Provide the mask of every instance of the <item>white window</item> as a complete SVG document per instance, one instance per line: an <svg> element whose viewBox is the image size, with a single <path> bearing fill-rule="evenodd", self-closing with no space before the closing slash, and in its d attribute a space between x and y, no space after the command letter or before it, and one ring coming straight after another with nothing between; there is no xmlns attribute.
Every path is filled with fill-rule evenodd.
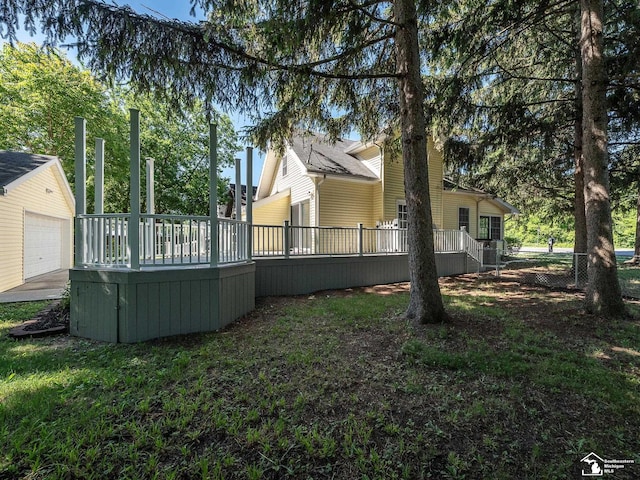
<svg viewBox="0 0 640 480"><path fill-rule="evenodd" d="M282 163L282 175L283 177L287 175L288 167L288 158L286 155L282 157L281 165Z"/></svg>
<svg viewBox="0 0 640 480"><path fill-rule="evenodd" d="M402 200L397 200L397 210L398 228L407 228L408 224L408 219L406 201Z"/></svg>

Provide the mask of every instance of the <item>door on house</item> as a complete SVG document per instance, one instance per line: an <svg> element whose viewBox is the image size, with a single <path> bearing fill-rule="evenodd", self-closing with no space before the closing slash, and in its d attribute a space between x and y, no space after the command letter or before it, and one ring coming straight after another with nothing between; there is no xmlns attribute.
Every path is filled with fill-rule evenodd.
<svg viewBox="0 0 640 480"><path fill-rule="evenodd" d="M293 227L291 230L291 247L295 253L312 253L312 233L310 228L304 228L310 226L310 203L308 200L303 202L298 203L291 206L291 226Z"/></svg>

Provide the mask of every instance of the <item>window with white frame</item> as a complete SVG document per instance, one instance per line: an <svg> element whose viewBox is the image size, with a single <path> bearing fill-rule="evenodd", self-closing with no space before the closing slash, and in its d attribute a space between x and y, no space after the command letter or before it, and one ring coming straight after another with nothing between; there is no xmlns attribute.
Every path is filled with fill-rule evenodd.
<svg viewBox="0 0 640 480"><path fill-rule="evenodd" d="M398 228L407 228L408 224L408 217L407 210L406 201L402 200L397 200L397 210Z"/></svg>
<svg viewBox="0 0 640 480"><path fill-rule="evenodd" d="M283 155L281 163L282 167L282 175L283 177L287 175L288 169L288 159L287 155Z"/></svg>
<svg viewBox="0 0 640 480"><path fill-rule="evenodd" d="M467 207L459 207L458 216L458 229L465 228L468 233L470 230L470 209Z"/></svg>

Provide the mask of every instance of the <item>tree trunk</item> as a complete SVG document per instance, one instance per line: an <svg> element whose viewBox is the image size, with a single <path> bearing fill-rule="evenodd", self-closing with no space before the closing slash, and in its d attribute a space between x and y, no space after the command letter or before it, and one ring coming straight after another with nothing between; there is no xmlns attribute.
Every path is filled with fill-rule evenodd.
<svg viewBox="0 0 640 480"><path fill-rule="evenodd" d="M633 258L633 262L640 265L640 181L638 184L637 209L636 230L635 237L634 254Z"/></svg>
<svg viewBox="0 0 640 480"><path fill-rule="evenodd" d="M581 0L581 45L583 80L583 154L585 207L587 227L588 283L585 298L585 304L587 311L608 316L622 316L625 310L618 279L615 252L613 242L609 189L606 93L606 83L603 53L603 0Z"/></svg>
<svg viewBox="0 0 640 480"><path fill-rule="evenodd" d="M574 253L587 253L587 231L585 209L584 184L582 148L582 121L576 120L576 131L574 151L575 169L574 175L575 187L575 199L574 212L575 230Z"/></svg>
<svg viewBox="0 0 640 480"><path fill-rule="evenodd" d="M395 41L397 58L397 70L399 75L400 107L405 193L408 218L408 254L411 285L409 306L406 313L407 317L423 323L433 323L445 321L447 317L444 309L437 277L433 238L433 225L430 201L427 150L426 123L423 102L423 87L421 77L416 9L414 0L395 0L394 5L395 20L398 24Z"/></svg>
<svg viewBox="0 0 640 480"><path fill-rule="evenodd" d="M581 25L580 16L580 9L576 6L576 20L575 24L576 32L575 64L576 68L575 101L574 155L574 162L575 170L574 174L575 190L574 216L575 226L574 253L587 253L587 235L585 209L583 162L583 147L582 143L583 127L582 118L583 114L582 101L582 64L581 51L579 46ZM586 260L583 265L586 267ZM574 265L575 269L579 265Z"/></svg>

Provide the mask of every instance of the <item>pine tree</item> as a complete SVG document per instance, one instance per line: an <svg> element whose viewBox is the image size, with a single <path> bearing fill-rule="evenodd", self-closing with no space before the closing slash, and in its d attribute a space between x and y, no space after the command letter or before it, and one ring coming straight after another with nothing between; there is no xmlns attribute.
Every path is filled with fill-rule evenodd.
<svg viewBox="0 0 640 480"><path fill-rule="evenodd" d="M583 163L585 207L587 226L588 272L589 279L585 299L587 310L609 316L621 316L625 310L618 279L615 253L613 243L612 225L609 192L606 89L607 85L603 43L603 9L602 0L581 0L581 33L583 132Z"/></svg>
<svg viewBox="0 0 640 480"><path fill-rule="evenodd" d="M252 115L257 122L250 132L260 147L270 141L280 146L299 129L325 130L334 138L355 127L369 140L385 131L392 134L400 120L408 216L410 277L412 285L407 315L421 322L440 322L446 318L438 284L434 253L426 155L426 125L420 78L423 52L419 52L416 4L414 0L378 1L328 0L251 0L241 3L229 0L200 0L192 3L206 13L206 22L194 23L138 14L130 9L92 0L84 0L77 5L73 0L12 0L6 5L0 26L11 39L19 13L25 15L27 25L35 26L38 21L52 42L75 36L79 55L93 69L113 78L127 79L138 88L174 100L202 99L205 105L239 109ZM261 116L258 110L269 111Z"/></svg>

